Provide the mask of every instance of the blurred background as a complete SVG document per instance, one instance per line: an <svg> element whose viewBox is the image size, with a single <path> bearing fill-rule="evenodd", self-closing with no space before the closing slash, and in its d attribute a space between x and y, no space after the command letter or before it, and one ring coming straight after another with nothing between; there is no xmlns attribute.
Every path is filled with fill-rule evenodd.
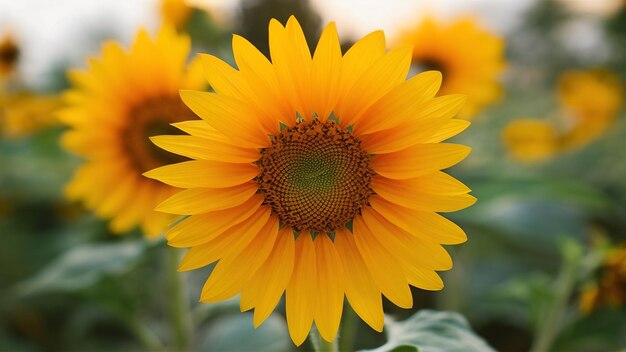
<svg viewBox="0 0 626 352"><path fill-rule="evenodd" d="M364 34L383 28L389 48L407 44L415 46L412 74L431 68L442 70L447 91L469 94L470 106L462 117L471 119L472 126L453 141L473 147L472 155L449 172L469 186L479 201L468 209L446 215L467 231L469 242L449 248L456 267L442 274L447 287L438 293L414 289L415 309L405 311L385 302L385 312L399 321L424 308L461 313L480 337L498 351L626 351L626 125L623 106L626 71L626 2L619 0L449 0L429 1L385 0L252 0L160 1L0 0L0 351L97 351L168 350L172 337L168 325L168 277L164 274L167 248L164 240L145 240L138 228L122 236L111 232L106 222L63 196L65 186L82 160L59 146L59 137L66 129L55 117L62 105L61 93L70 86L66 70L86 67L87 58L100 56L102 43L112 38L128 48L142 26L154 35L164 22L191 36L193 52L212 53L232 64L231 33L242 34L267 55L267 27L270 17L284 22L292 14L298 18L313 49L324 24L335 20L344 51ZM256 331L249 314L240 314L238 300L210 305L196 302L211 267L179 275L189 284L188 296L194 327L191 351L253 350L286 351L295 349L288 337L282 306ZM387 339L359 321L352 349L369 349L382 345Z"/></svg>

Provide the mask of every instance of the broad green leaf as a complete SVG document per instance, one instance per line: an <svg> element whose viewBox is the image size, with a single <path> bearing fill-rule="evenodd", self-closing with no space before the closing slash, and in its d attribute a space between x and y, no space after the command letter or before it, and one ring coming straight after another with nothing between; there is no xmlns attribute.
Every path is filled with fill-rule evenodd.
<svg viewBox="0 0 626 352"><path fill-rule="evenodd" d="M422 310L403 321L395 321L387 316L385 320L385 328L389 341L384 345L369 352L382 352L386 351L405 352L411 351L428 352L495 352L483 339L474 333L465 318L458 313L427 310Z"/></svg>
<svg viewBox="0 0 626 352"><path fill-rule="evenodd" d="M16 287L16 294L24 295L40 294L55 291L76 291L85 289L95 284L104 276L124 273L128 271L131 267L137 261L148 246L144 240L134 240L109 243L93 243L81 245L70 249L33 277L23 282Z"/></svg>
<svg viewBox="0 0 626 352"><path fill-rule="evenodd" d="M254 330L252 314L245 314L237 313L237 314L220 317L209 324L204 332L197 334L204 337L197 350L202 351L217 351L221 352L236 351L277 352L286 351L290 351L292 344L288 334L287 326L284 319L276 314L272 314L263 324Z"/></svg>

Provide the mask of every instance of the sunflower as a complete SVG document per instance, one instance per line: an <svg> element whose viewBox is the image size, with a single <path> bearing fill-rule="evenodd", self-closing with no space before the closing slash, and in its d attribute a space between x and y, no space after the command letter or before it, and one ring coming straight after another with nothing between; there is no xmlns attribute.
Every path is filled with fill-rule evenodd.
<svg viewBox="0 0 626 352"><path fill-rule="evenodd" d="M623 105L624 90L619 78L613 73L605 69L573 70L565 72L559 79L557 93L563 109L568 130L563 137L565 147L572 148L583 145L596 138L607 130L615 121Z"/></svg>
<svg viewBox="0 0 626 352"><path fill-rule="evenodd" d="M412 70L416 72L432 69L442 72L444 79L440 90L440 94L462 93L467 95L467 102L461 113L462 117L470 117L500 98L503 89L497 79L505 67L504 54L504 41L480 26L476 19L470 17L459 19L447 25L432 18L426 17L414 29L405 31L397 38L399 43L413 45L412 59L413 63Z"/></svg>
<svg viewBox="0 0 626 352"><path fill-rule="evenodd" d="M60 97L55 95L37 95L31 92L18 92L20 93L0 94L0 135L9 138L18 138L26 136L41 129L58 124L55 118L55 112L60 108L62 103Z"/></svg>
<svg viewBox="0 0 626 352"><path fill-rule="evenodd" d="M270 61L247 40L235 34L232 44L238 71L212 55L201 55L213 92L183 90L180 97L202 120L174 124L190 135L153 137L153 142L166 150L195 159L150 170L144 175L184 189L159 205L157 210L189 217L169 229L166 236L172 247L191 247L180 263L180 271L192 270L217 262L201 293L201 302L221 301L239 294L242 312L253 309L255 327L267 318L285 292L286 315L290 334L296 346L303 343L314 321L323 339L331 342L337 333L345 296L358 315L377 332L383 328L382 294L399 307L410 308L413 302L409 285L428 290L442 290L443 284L436 271L451 269L451 258L441 244L458 244L467 240L463 230L436 212L456 211L476 202L465 185L441 171L464 159L471 149L463 145L439 143L467 128L469 122L452 118L462 109L465 98L459 95L435 97L441 82L441 73L430 71L405 80L410 67L411 49L405 47L386 52L384 35L380 30L363 38L342 55L334 22L325 27L312 58L301 28L294 16L284 26L272 19L269 25Z"/></svg>
<svg viewBox="0 0 626 352"><path fill-rule="evenodd" d="M505 145L509 153L517 159L527 162L533 162L542 161L548 159L558 152L560 147L560 137L556 129L552 124L544 120L527 118L529 119L520 119L510 122L503 131L502 136Z"/></svg>
<svg viewBox="0 0 626 352"><path fill-rule="evenodd" d="M110 219L111 230L117 233L125 232L139 224L147 235L159 234L171 220L171 216L153 211L154 206L173 193L173 189L158 182L141 177L142 173L153 168L183 159L155 147L149 140L149 136L176 130L168 124L196 117L182 102L178 94L179 89L201 89L206 86L199 61L185 67L190 48L190 39L186 36L178 36L172 28L163 28L153 41L145 31L140 31L130 51L126 53L117 43L109 42L103 46L102 58L90 60L87 71L70 71L70 77L74 87L63 95L68 106L59 113L61 121L69 125L70 129L62 138L62 144L68 149L85 158L86 162L78 169L65 190L70 198L83 201L88 209L94 210L101 218Z"/></svg>

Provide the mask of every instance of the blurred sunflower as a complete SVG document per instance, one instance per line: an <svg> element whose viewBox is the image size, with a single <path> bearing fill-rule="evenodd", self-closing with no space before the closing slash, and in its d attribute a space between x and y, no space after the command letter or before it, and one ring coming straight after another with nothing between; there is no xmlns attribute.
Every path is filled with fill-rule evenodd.
<svg viewBox="0 0 626 352"><path fill-rule="evenodd" d="M57 124L56 112L62 105L61 98L57 96L51 96L37 95L27 92L19 92L21 93L4 94L0 94L0 135L9 138L18 138L23 137L44 128Z"/></svg>
<svg viewBox="0 0 626 352"><path fill-rule="evenodd" d="M584 313L589 313L602 306L607 306L617 308L626 306L626 245L622 245L611 248L607 253L599 270L599 275L596 281L585 286L579 301L580 310Z"/></svg>
<svg viewBox="0 0 626 352"><path fill-rule="evenodd" d="M564 73L559 79L557 92L563 108L568 130L563 137L563 143L566 148L578 147L595 139L609 128L614 122L623 105L624 92L619 78L610 71L603 69L591 69L589 70L574 70Z"/></svg>
<svg viewBox="0 0 626 352"><path fill-rule="evenodd" d="M398 43L414 45L412 57L414 71L435 70L442 72L444 79L441 87L440 94L462 93L467 95L467 102L461 113L461 117L471 117L479 111L499 99L502 94L502 88L498 79L505 67L503 39L496 36L480 26L475 18L463 18L449 24L442 23L432 18L425 18L414 29L403 32L398 39Z"/></svg>
<svg viewBox="0 0 626 352"><path fill-rule="evenodd" d="M8 33L0 42L0 84L9 76L14 72L17 65L18 60L20 52L19 48L13 37Z"/></svg>
<svg viewBox="0 0 626 352"><path fill-rule="evenodd" d="M169 125L175 122L196 118L194 114L183 104L178 95L179 89L201 89L206 85L198 62L185 66L190 50L190 40L187 36L179 35L171 28L165 26L153 41L145 31L140 31L130 51L126 52L115 42L107 42L103 48L102 59L90 59L87 71L71 71L70 78L75 86L63 96L68 106L59 114L62 121L71 127L62 139L63 146L88 160L77 171L65 191L70 198L84 201L85 205L103 218L111 219L110 226L113 232L124 232L139 224L146 235L155 235L161 232L170 221L172 217L152 210L154 206L174 192L172 188L141 176L144 171L183 159L158 149L149 141L148 136L177 131Z"/></svg>
<svg viewBox="0 0 626 352"><path fill-rule="evenodd" d="M550 123L546 121L538 119L519 119L509 123L503 131L502 136L505 146L510 154L514 157L522 161L529 162L536 162L548 159L558 152L560 144L559 136L554 126Z"/></svg>
<svg viewBox="0 0 626 352"><path fill-rule="evenodd" d="M241 310L254 309L254 323L256 327L268 317L285 291L287 320L291 337L297 346L303 343L314 321L322 337L329 342L335 338L342 314L344 294L358 315L378 332L384 327L381 294L400 307L410 308L413 303L409 285L429 290L439 290L444 286L436 271L451 269L452 260L441 244L458 244L467 240L463 230L436 212L456 211L476 202L465 185L441 171L461 161L470 152L467 146L439 143L463 131L470 122L453 118L463 106L465 98L459 95L435 97L441 82L440 72L425 72L406 81L411 55L410 47L387 51L383 32L377 31L363 38L342 56L334 22L325 27L312 58L298 21L292 16L284 27L276 19L269 22L270 61L247 40L235 34L232 47L238 70L211 55L202 55L208 80L215 92L181 91L182 100L204 120L175 123L176 127L191 135L153 137L154 143L167 150L196 160L160 167L144 175L184 189L158 206L159 211L190 216L170 229L166 236L172 247L191 247L180 264L180 270L192 270L218 261L203 289L200 301L217 302L241 294Z"/></svg>

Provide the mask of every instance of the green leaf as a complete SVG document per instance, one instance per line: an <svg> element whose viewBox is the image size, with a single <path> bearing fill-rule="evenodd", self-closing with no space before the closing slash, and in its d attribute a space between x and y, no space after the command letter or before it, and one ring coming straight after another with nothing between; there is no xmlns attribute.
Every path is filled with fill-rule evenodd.
<svg viewBox="0 0 626 352"><path fill-rule="evenodd" d="M284 351L290 351L292 344L288 334L287 326L284 319L276 314L272 314L262 325L255 329L253 325L252 314L247 313L245 314L238 313L233 315L224 316L214 320L207 328L204 332L198 334L198 336L205 336L197 350L202 351L218 351L222 352L233 351L279 352Z"/></svg>
<svg viewBox="0 0 626 352"><path fill-rule="evenodd" d="M385 345L370 351L375 352L391 351L402 352L414 351L425 352L495 352L483 339L475 334L464 317L457 313L422 310L403 321L395 321L386 316L385 329L388 336L388 341Z"/></svg>
<svg viewBox="0 0 626 352"><path fill-rule="evenodd" d="M88 288L97 283L105 276L126 273L140 257L148 246L144 240L133 240L110 243L93 243L77 246L64 253L33 277L16 286L15 291L20 296L46 293L57 291L65 292L82 290Z"/></svg>

